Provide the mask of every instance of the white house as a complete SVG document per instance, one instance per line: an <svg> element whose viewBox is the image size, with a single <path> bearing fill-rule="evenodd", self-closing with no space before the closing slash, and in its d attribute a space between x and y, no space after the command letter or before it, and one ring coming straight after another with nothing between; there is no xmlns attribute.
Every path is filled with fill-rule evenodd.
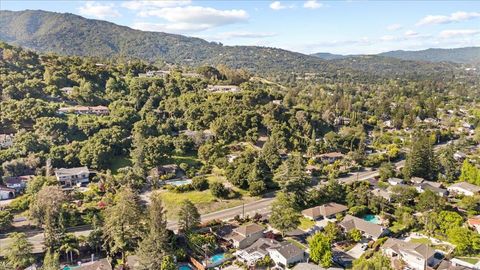
<svg viewBox="0 0 480 270"><path fill-rule="evenodd" d="M245 249L240 250L235 253L237 259L243 262L248 265L254 265L257 261L262 259L269 254L268 249L271 248L276 247L280 245L280 243L274 239L260 238L254 243L252 245Z"/></svg>
<svg viewBox="0 0 480 270"><path fill-rule="evenodd" d="M30 180L35 176L31 175L22 175L24 176L9 177L5 177L4 180L3 180L6 186L6 187L15 189L17 192L22 190L25 189L28 182Z"/></svg>
<svg viewBox="0 0 480 270"><path fill-rule="evenodd" d="M12 146L13 144L14 135L12 134L0 134L0 149L3 148L8 148Z"/></svg>
<svg viewBox="0 0 480 270"><path fill-rule="evenodd" d="M391 177L393 178L390 178L387 180L390 185L393 185L404 184L404 180L399 178Z"/></svg>
<svg viewBox="0 0 480 270"><path fill-rule="evenodd" d="M286 267L290 265L295 263L304 261L305 254L303 250L296 246L292 243L288 242L282 242L279 246L267 249L271 258L278 266Z"/></svg>
<svg viewBox="0 0 480 270"><path fill-rule="evenodd" d="M384 244L381 248L384 254L388 256L393 260L403 260L410 269L419 270L425 270L425 263L429 266L433 266L435 263L435 257L434 259L435 250L431 248L424 244L407 242L399 239L389 238Z"/></svg>
<svg viewBox="0 0 480 270"><path fill-rule="evenodd" d="M466 196L473 196L480 193L480 187L467 182L459 182L451 185L446 189L451 193L456 194L460 194Z"/></svg>
<svg viewBox="0 0 480 270"><path fill-rule="evenodd" d="M89 177L90 173L89 169L85 166L84 167L68 168L64 168L56 169L54 170L55 174L55 176L59 182L60 185L67 188L72 187L78 185L87 184L89 181Z"/></svg>

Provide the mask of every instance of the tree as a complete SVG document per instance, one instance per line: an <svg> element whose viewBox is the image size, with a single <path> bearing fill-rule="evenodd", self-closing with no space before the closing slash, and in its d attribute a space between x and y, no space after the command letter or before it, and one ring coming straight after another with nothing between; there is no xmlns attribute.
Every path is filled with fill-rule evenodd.
<svg viewBox="0 0 480 270"><path fill-rule="evenodd" d="M42 270L56 270L60 269L60 262L59 260L60 256L58 252L52 251L52 249L48 248L45 253L45 256L43 262Z"/></svg>
<svg viewBox="0 0 480 270"><path fill-rule="evenodd" d="M357 242L358 242L362 239L362 235L360 231L357 229L353 229L348 232L348 234L349 238L354 241Z"/></svg>
<svg viewBox="0 0 480 270"><path fill-rule="evenodd" d="M413 140L410 151L407 156L403 170L403 174L408 179L415 176L420 177L431 180L437 176L438 168L436 159L435 154L433 150L433 146L430 140L430 137L425 134L421 134L414 136L416 140Z"/></svg>
<svg viewBox="0 0 480 270"><path fill-rule="evenodd" d="M302 157L298 155L292 155L284 162L280 165L276 171L274 176L274 180L279 184L283 192L288 193L293 199L297 207L301 208L306 205L307 201L308 192L308 188L311 182L311 181L307 176L305 172L305 166Z"/></svg>
<svg viewBox="0 0 480 270"><path fill-rule="evenodd" d="M122 262L125 262L126 255L126 251L136 246L137 242L141 235L142 229L141 223L139 222L141 210L139 206L137 195L133 192L131 188L127 187L122 190L117 194L116 193L114 204L105 209L105 220L103 228L104 234L104 243L108 248L109 254L114 255L119 253L121 254Z"/></svg>
<svg viewBox="0 0 480 270"><path fill-rule="evenodd" d="M402 205L406 205L414 200L417 195L417 192L415 188L408 186L396 185L391 188L392 196L392 200L401 204Z"/></svg>
<svg viewBox="0 0 480 270"><path fill-rule="evenodd" d="M392 163L388 162L385 162L381 164L379 168L379 174L380 180L385 181L395 175L395 168Z"/></svg>
<svg viewBox="0 0 480 270"><path fill-rule="evenodd" d="M340 240L339 239L341 235L341 230L337 224L329 221L325 227L324 228L324 234L329 238L332 243L338 240Z"/></svg>
<svg viewBox="0 0 480 270"><path fill-rule="evenodd" d="M25 233L12 233L8 235L11 239L11 244L9 248L5 250L5 257L9 264L10 265L17 269L22 269L27 267L34 263L36 258L31 254L33 250L33 245L29 242Z"/></svg>
<svg viewBox="0 0 480 270"><path fill-rule="evenodd" d="M291 198L287 194L283 192L279 192L275 200L272 205L272 213L270 218L270 222L274 228L278 229L284 236L286 232L295 229L299 226L300 222L300 215L298 210L294 206L295 204Z"/></svg>
<svg viewBox="0 0 480 270"><path fill-rule="evenodd" d="M281 160L277 144L270 138L265 142L265 143L262 149L262 154L261 154L266 163L269 167L271 171L275 170L281 164Z"/></svg>
<svg viewBox="0 0 480 270"><path fill-rule="evenodd" d="M162 261L161 265L160 270L173 270L177 269L173 259L171 256L164 256L162 260ZM152 269L151 267L150 269Z"/></svg>
<svg viewBox="0 0 480 270"><path fill-rule="evenodd" d="M449 145L442 151L439 157L440 163L444 177L445 180L450 183L456 180L459 174L458 163L454 158L455 150L453 145Z"/></svg>
<svg viewBox="0 0 480 270"><path fill-rule="evenodd" d="M478 168L473 164L471 164L467 159L463 162L461 170L461 174L459 178L460 181L465 181L476 185L480 185L480 169Z"/></svg>
<svg viewBox="0 0 480 270"><path fill-rule="evenodd" d="M10 211L6 210L0 210L0 232L4 231L10 228L13 221L13 216Z"/></svg>
<svg viewBox="0 0 480 270"><path fill-rule="evenodd" d="M447 233L448 239L451 243L455 245L455 254L459 256L466 255L478 254L480 251L480 235L469 230L469 229L461 227L456 227L448 230Z"/></svg>
<svg viewBox="0 0 480 270"><path fill-rule="evenodd" d="M393 269L391 265L391 262L389 258L385 256L381 253L377 252L371 257L367 259L364 255L358 259L353 261L353 270L372 270L376 269L389 270Z"/></svg>
<svg viewBox="0 0 480 270"><path fill-rule="evenodd" d="M210 186L210 190L213 196L219 198L225 198L227 197L229 192L227 188L225 187L223 183L219 182L213 182Z"/></svg>
<svg viewBox="0 0 480 270"><path fill-rule="evenodd" d="M59 250L65 252L66 257L68 261L73 263L73 253L79 254L78 243L78 242L76 238L73 234L69 234L63 242L65 242L60 246Z"/></svg>
<svg viewBox="0 0 480 270"><path fill-rule="evenodd" d="M191 183L193 188L198 191L202 191L208 189L209 185L208 180L205 176L196 176L192 178L192 183Z"/></svg>
<svg viewBox="0 0 480 270"><path fill-rule="evenodd" d="M331 239L322 233L318 232L308 240L310 249L310 259L316 263L322 265L320 266L327 268L331 266L332 262Z"/></svg>
<svg viewBox="0 0 480 270"><path fill-rule="evenodd" d="M184 200L181 205L181 207L179 213L179 222L178 220L180 230L185 232L189 232L196 228L200 225L201 217L198 211L198 210L193 203L189 200Z"/></svg>
<svg viewBox="0 0 480 270"><path fill-rule="evenodd" d="M437 194L434 192L430 190L426 190L418 196L418 200L416 204L416 208L420 211L425 211L430 210L437 211L442 210L445 206L445 199L441 197Z"/></svg>
<svg viewBox="0 0 480 270"><path fill-rule="evenodd" d="M154 193L151 197L151 203L148 209L149 216L148 223L149 230L147 234L139 244L137 255L139 256L141 269L163 269L163 263L170 251L169 244L169 238L165 213L159 193Z"/></svg>

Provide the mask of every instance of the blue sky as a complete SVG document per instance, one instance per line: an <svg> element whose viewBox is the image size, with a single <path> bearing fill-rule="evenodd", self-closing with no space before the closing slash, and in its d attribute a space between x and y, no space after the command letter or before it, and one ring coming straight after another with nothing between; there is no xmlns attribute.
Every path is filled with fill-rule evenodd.
<svg viewBox="0 0 480 270"><path fill-rule="evenodd" d="M168 32L198 37L211 41L216 41L228 45L256 45L282 48L306 53L325 52L346 54L375 53L397 49L416 50L434 47L439 48L449 48L471 46L480 46L480 2L470 1L308 1L199 1L192 0L157 1L19 1L1 0L0 8L8 10L41 9L50 11L74 13L89 18L105 20L142 30Z"/></svg>

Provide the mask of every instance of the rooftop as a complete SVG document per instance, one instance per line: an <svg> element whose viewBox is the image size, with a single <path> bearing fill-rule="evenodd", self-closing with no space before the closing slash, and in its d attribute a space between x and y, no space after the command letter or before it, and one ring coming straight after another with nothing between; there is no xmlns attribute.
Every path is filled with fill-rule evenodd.
<svg viewBox="0 0 480 270"><path fill-rule="evenodd" d="M369 235L377 238L381 236L386 229L385 228L381 226L350 215L346 215L343 220L338 224L341 226L347 231L349 231L353 229L357 229Z"/></svg>
<svg viewBox="0 0 480 270"><path fill-rule="evenodd" d="M459 182L451 185L449 188L461 188L465 190L472 191L470 192L476 193L480 192L480 187L470 183L466 182Z"/></svg>

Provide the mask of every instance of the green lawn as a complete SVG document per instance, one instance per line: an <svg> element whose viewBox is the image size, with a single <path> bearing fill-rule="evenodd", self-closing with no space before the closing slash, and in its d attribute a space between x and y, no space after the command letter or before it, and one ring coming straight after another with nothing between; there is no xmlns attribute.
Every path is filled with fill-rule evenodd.
<svg viewBox="0 0 480 270"><path fill-rule="evenodd" d="M188 164L190 166L195 166L201 164L201 162L196 155L186 155L184 156L171 156L170 158L164 159L162 163L165 164L170 164L174 163L180 165L178 164L184 163Z"/></svg>
<svg viewBox="0 0 480 270"><path fill-rule="evenodd" d="M411 238L409 242L415 243L426 244L430 245L433 243L427 238Z"/></svg>
<svg viewBox="0 0 480 270"><path fill-rule="evenodd" d="M285 240L293 244L299 248L303 250L307 249L307 247L301 243L294 239L290 238L285 238Z"/></svg>
<svg viewBox="0 0 480 270"><path fill-rule="evenodd" d="M120 168L126 167L132 165L131 161L128 157L124 156L115 156L111 161L111 165L110 167L113 174L116 174Z"/></svg>
<svg viewBox="0 0 480 270"><path fill-rule="evenodd" d="M300 225L297 227L300 229L306 231L313 227L315 224L316 223L312 220L304 217L301 217L300 220Z"/></svg>

